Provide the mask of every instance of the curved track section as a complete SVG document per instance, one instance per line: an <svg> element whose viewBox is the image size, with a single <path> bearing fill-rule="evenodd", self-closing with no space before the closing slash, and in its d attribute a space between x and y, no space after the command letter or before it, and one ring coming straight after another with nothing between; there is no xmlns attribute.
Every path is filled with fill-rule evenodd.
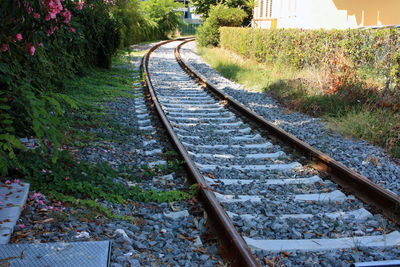
<svg viewBox="0 0 400 267"><path fill-rule="evenodd" d="M173 141L185 160L189 172L199 183L204 197L211 208L212 213L222 228L226 238L235 251L237 266L256 266L260 264L250 253L246 243L259 260L268 265L278 261L271 262L271 255L281 255L292 264L296 263L296 258L308 257L324 265L329 264L329 260L321 256L331 252L337 262L366 261L371 260L370 251L383 251L386 260L400 257L400 235L397 226L378 215L371 214L363 203L352 195L347 195L335 184L328 180L309 162L299 162L275 142L264 137L262 133L224 106L234 102L216 90L215 93L225 101L218 101L188 76L175 60L173 52L178 42L168 42L151 50L145 58L146 81L158 112ZM372 193L390 198L393 203L398 203L398 198L381 188L375 189L374 184L362 176L361 183L371 186L370 192L358 194L351 182L345 189L354 192L366 200ZM325 158L326 163L321 160L326 155L320 155L317 162L330 172L330 176L345 179L342 173L336 173L328 163L335 163L331 158ZM359 253L358 258L351 257L356 249ZM254 114L255 118L249 118L254 121L263 119ZM274 126L275 132L285 133ZM308 146L297 139L299 145Z"/></svg>

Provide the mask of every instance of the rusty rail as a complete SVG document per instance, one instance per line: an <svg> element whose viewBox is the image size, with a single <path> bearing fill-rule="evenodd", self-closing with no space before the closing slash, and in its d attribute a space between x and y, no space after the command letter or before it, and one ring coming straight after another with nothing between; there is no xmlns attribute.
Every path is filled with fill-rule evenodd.
<svg viewBox="0 0 400 267"><path fill-rule="evenodd" d="M330 179L341 186L347 192L355 195L360 199L369 205L380 210L385 215L397 223L400 224L400 198L394 194L373 182L367 178L345 166L345 165L316 149L268 121L229 96L225 94L214 85L206 80L200 73L190 67L182 61L179 53L181 46L193 40L187 40L179 45L175 51L175 55L178 62L184 70L197 79L209 90L220 99L227 101L227 104L242 115L254 122L261 128L267 131L277 137L283 142L288 144L302 154L309 158L313 163L313 167L318 170L327 172Z"/></svg>
<svg viewBox="0 0 400 267"><path fill-rule="evenodd" d="M214 215L213 218L222 231L227 246L233 250L230 257L231 265L234 266L261 266L259 262L252 254L246 243L233 225L229 217L216 198L214 194L207 185L207 184L200 172L197 168L179 139L168 120L159 102L152 84L150 74L148 70L148 61L152 52L159 47L174 40L169 40L152 47L142 60L142 67L146 75L146 85L149 91L156 110L160 119L167 131L172 142L184 160L188 173L199 185L200 190L205 202L209 207L209 211Z"/></svg>

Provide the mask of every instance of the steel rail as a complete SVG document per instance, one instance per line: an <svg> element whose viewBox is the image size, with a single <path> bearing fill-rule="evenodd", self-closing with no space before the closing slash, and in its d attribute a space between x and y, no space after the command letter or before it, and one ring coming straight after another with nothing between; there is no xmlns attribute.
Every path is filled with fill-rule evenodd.
<svg viewBox="0 0 400 267"><path fill-rule="evenodd" d="M259 261L252 255L251 251L232 223L229 217L216 198L214 194L197 168L183 145L180 141L163 110L159 102L151 81L151 76L148 69L148 64L151 53L158 48L163 45L176 40L170 40L158 44L150 49L149 51L142 60L142 67L146 75L146 85L149 91L156 110L160 119L167 131L172 142L184 160L188 173L199 185L200 190L203 197L210 210L214 215L213 219L215 219L222 230L224 236L229 248L233 250L231 261L232 266L261 266Z"/></svg>
<svg viewBox="0 0 400 267"><path fill-rule="evenodd" d="M378 208L385 215L397 223L400 224L400 198L396 195L373 182L367 178L347 167L329 156L297 138L293 135L276 126L242 104L224 93L197 71L184 63L180 56L180 48L185 44L195 39L187 40L179 45L175 51L175 56L178 62L187 73L197 79L210 91L219 98L226 101L228 105L241 114L257 124L261 128L267 131L292 147L313 161L313 167L318 170L327 172L330 179L342 187L347 192L353 194L366 203L374 208Z"/></svg>

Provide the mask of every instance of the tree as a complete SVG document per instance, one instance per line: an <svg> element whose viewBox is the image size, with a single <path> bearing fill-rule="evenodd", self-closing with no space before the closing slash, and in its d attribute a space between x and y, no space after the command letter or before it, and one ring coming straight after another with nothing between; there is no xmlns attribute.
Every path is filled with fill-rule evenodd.
<svg viewBox="0 0 400 267"><path fill-rule="evenodd" d="M181 22L181 18L182 12L175 11L177 8L182 7L182 4L174 2L174 0L147 0L149 1L142 2L144 9L146 15L153 21L158 25L158 29L161 39L167 38L167 35L175 32L178 28Z"/></svg>
<svg viewBox="0 0 400 267"><path fill-rule="evenodd" d="M235 27L240 26L243 21L247 16L246 12L238 8L232 8L222 4L219 4L215 6L211 6L209 14L209 17L205 20L204 24L199 27L197 31L197 41L200 46L218 46L220 39L220 33L219 29L223 26L228 26Z"/></svg>
<svg viewBox="0 0 400 267"><path fill-rule="evenodd" d="M252 17L252 9L254 6L254 0L192 0L193 5L196 7L195 13L198 14L204 19L208 18L210 12L211 6L215 6L219 4L223 4L228 7L233 8L239 8L245 11L247 15L247 18L243 21L242 25L245 26L249 25L251 21Z"/></svg>

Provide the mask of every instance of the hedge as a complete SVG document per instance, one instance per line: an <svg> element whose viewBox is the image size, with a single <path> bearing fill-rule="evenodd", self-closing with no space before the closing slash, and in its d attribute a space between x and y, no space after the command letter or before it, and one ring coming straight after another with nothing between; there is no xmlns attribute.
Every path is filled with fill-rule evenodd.
<svg viewBox="0 0 400 267"><path fill-rule="evenodd" d="M400 32L398 29L364 30L351 29L347 30L318 30L284 29L269 30L264 29L222 27L220 37L220 44L222 48L230 50L245 57L250 58L262 63L286 64L284 66L291 66L297 69L301 69L310 66L321 67L332 52L340 52L344 54L347 59L351 61L355 68L369 68L375 70L378 76L389 77L397 82L399 77L399 71Z"/></svg>

